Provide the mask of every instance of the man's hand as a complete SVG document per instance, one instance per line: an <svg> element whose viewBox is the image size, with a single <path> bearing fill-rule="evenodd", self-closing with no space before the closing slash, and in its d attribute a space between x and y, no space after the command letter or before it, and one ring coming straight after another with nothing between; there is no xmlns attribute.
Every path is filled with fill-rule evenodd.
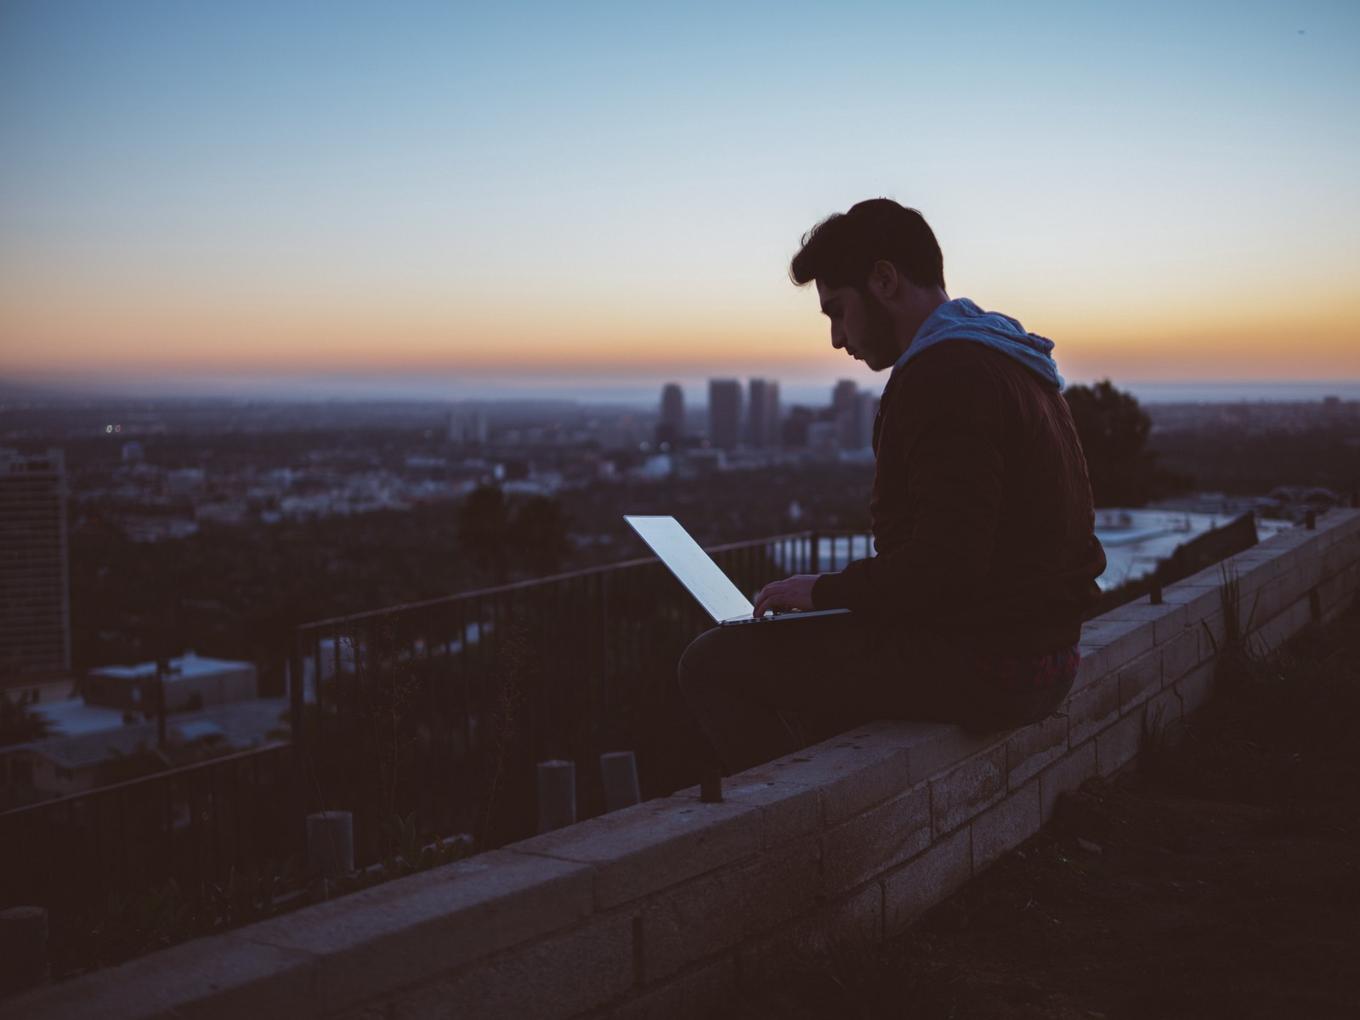
<svg viewBox="0 0 1360 1020"><path fill-rule="evenodd" d="M768 611L813 610L812 589L821 574L801 574L768 584L760 590L755 599L753 616L759 618Z"/></svg>

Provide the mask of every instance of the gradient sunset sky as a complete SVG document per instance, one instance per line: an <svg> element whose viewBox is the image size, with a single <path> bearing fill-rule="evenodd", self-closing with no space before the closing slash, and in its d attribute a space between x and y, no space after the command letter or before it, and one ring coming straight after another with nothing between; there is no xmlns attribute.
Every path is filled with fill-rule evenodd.
<svg viewBox="0 0 1360 1020"><path fill-rule="evenodd" d="M612 3L4 2L0 7L0 379L138 384L273 378L613 381L758 374L792 381L873 376L830 347L814 291L789 284L786 264L812 223L865 197L886 195L923 211L942 243L948 288L1052 338L1068 380L1358 380L1360 369L1360 4L1353 1L1260 3Z"/></svg>

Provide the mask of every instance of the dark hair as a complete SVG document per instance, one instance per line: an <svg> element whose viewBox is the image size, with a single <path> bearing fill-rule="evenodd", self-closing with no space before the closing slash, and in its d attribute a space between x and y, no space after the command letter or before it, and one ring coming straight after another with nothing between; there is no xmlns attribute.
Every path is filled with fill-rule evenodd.
<svg viewBox="0 0 1360 1020"><path fill-rule="evenodd" d="M878 198L859 202L843 214L832 214L802 237L802 247L790 263L790 277L795 284L803 286L815 279L830 287L852 286L860 290L864 287L874 264L881 259L893 263L902 275L918 286L944 286L942 254L932 230L917 210L904 207L891 199Z"/></svg>

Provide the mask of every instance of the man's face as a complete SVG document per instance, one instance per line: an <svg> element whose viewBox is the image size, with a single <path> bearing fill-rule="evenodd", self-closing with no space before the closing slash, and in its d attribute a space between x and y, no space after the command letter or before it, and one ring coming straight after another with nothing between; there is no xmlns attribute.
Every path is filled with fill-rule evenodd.
<svg viewBox="0 0 1360 1020"><path fill-rule="evenodd" d="M828 288L819 279L816 283L822 310L830 322L832 348L843 349L851 356L862 361L875 371L890 367L896 362L900 354L896 342L892 322L888 312L863 290L850 286Z"/></svg>

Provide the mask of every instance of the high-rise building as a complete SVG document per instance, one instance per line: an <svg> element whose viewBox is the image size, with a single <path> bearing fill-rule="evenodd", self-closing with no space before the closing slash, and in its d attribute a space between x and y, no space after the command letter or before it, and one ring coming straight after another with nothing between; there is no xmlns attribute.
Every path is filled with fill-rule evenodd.
<svg viewBox="0 0 1360 1020"><path fill-rule="evenodd" d="M713 446L723 449L734 449L740 443L742 420L742 388L739 380L723 379L709 380L709 437Z"/></svg>
<svg viewBox="0 0 1360 1020"><path fill-rule="evenodd" d="M489 430L487 417L483 409L474 407L457 410L450 412L448 423L448 441L452 444L466 446L484 446L488 442Z"/></svg>
<svg viewBox="0 0 1360 1020"><path fill-rule="evenodd" d="M809 426L817 420L817 413L807 407L796 405L791 408L789 415L783 421L781 425L781 445L790 449L804 448L809 444L808 434Z"/></svg>
<svg viewBox="0 0 1360 1020"><path fill-rule="evenodd" d="M751 379L748 386L747 439L752 448L762 449L780 445L779 383L773 380Z"/></svg>
<svg viewBox="0 0 1360 1020"><path fill-rule="evenodd" d="M851 411L856 401L859 390L857 384L851 380L839 380L835 385L832 392L832 401L833 417L838 417L843 413Z"/></svg>
<svg viewBox="0 0 1360 1020"><path fill-rule="evenodd" d="M867 449L872 447L874 421L877 415L880 398L866 389L858 394L852 435L853 443L851 449Z"/></svg>
<svg viewBox="0 0 1360 1020"><path fill-rule="evenodd" d="M859 448L861 430L859 421L860 415L860 394L858 386L851 380L839 380L832 391L832 419L835 423L838 444L841 449L851 450Z"/></svg>
<svg viewBox="0 0 1360 1020"><path fill-rule="evenodd" d="M15 675L64 672L70 669L70 641L66 488L63 452L52 448L45 454L26 455L13 450L0 449L0 680Z"/></svg>
<svg viewBox="0 0 1360 1020"><path fill-rule="evenodd" d="M668 383L663 387L660 405L660 416L656 431L657 444L668 443L675 445L684 437L685 411L683 390L678 383Z"/></svg>
<svg viewBox="0 0 1360 1020"><path fill-rule="evenodd" d="M862 391L851 381L844 380L837 383L833 390L831 416L835 424L838 445L845 450L861 450L871 447L873 426L877 413L879 397L868 391Z"/></svg>

